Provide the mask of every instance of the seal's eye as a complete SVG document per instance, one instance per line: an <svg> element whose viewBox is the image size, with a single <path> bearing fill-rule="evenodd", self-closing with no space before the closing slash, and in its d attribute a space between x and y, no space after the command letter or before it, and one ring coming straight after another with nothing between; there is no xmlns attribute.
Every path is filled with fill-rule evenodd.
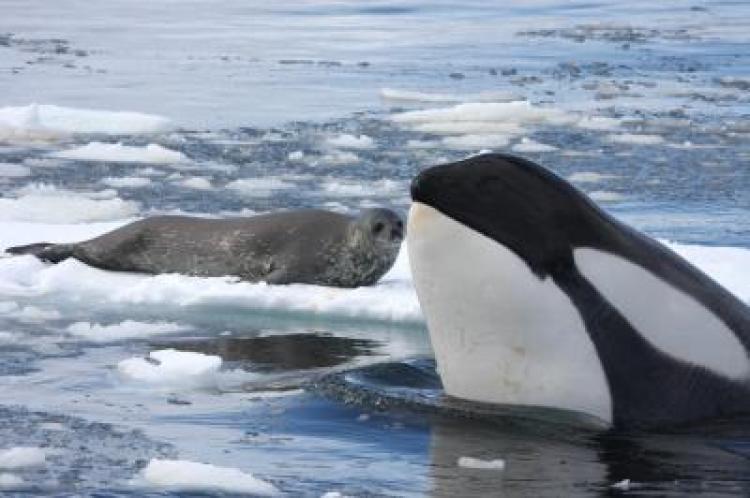
<svg viewBox="0 0 750 498"><path fill-rule="evenodd" d="M374 234L378 234L382 232L385 227L383 223L382 222L378 222L374 224L373 229L372 229Z"/></svg>

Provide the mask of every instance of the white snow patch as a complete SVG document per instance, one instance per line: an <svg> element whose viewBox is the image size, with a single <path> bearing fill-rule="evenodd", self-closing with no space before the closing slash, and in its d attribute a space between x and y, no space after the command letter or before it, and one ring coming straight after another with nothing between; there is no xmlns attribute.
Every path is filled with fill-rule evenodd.
<svg viewBox="0 0 750 498"><path fill-rule="evenodd" d="M505 466L505 461L502 459L484 460L466 456L462 456L458 459L457 464L459 467L485 470L504 470Z"/></svg>
<svg viewBox="0 0 750 498"><path fill-rule="evenodd" d="M279 494L278 489L270 483L266 482L236 468L224 467L184 460L151 459L148 465L141 472L139 476L143 484L153 487L167 489L173 491L198 492L218 492L241 493L264 496L274 496Z"/></svg>
<svg viewBox="0 0 750 498"><path fill-rule="evenodd" d="M57 310L37 307L38 306L30 305L19 307L16 304L16 308L3 312L9 317L23 323L36 324L42 323L48 321L60 319L61 315Z"/></svg>
<svg viewBox="0 0 750 498"><path fill-rule="evenodd" d="M178 183L183 187L188 188L196 190L211 190L213 187L210 180L204 177L191 177L183 180Z"/></svg>
<svg viewBox="0 0 750 498"><path fill-rule="evenodd" d="M166 349L150 352L147 358L135 357L120 361L117 366L119 373L126 379L151 385L190 388L206 388L216 386L217 382L216 375L222 363L221 357L194 352L180 351L173 349Z"/></svg>
<svg viewBox="0 0 750 498"><path fill-rule="evenodd" d="M29 176L31 172L30 168L24 165L11 163L0 163L0 177L24 177Z"/></svg>
<svg viewBox="0 0 750 498"><path fill-rule="evenodd" d="M0 107L0 142L23 142L54 141L76 133L89 134L127 135L161 133L174 128L168 119L159 116L134 112L118 112L72 108L49 105L31 104L27 106L12 106Z"/></svg>
<svg viewBox="0 0 750 498"><path fill-rule="evenodd" d="M558 148L554 146L538 142L524 136L520 142L514 145L511 149L515 152L522 153L526 153L549 152L558 150Z"/></svg>
<svg viewBox="0 0 750 498"><path fill-rule="evenodd" d="M664 138L659 135L647 134L640 134L622 133L620 134L611 134L606 137L608 141L621 144L646 145L656 145L664 143Z"/></svg>
<svg viewBox="0 0 750 498"><path fill-rule="evenodd" d="M598 191L593 191L586 194L593 200L599 202L615 202L620 201L625 199L625 196L619 193L610 191L596 190Z"/></svg>
<svg viewBox="0 0 750 498"><path fill-rule="evenodd" d="M190 327L176 323L166 322L141 322L130 320L126 320L120 323L105 325L87 322L76 322L67 327L67 332L75 336L91 341L100 343L109 342L114 342L127 339L132 339L149 337L154 335L172 333L189 329Z"/></svg>
<svg viewBox="0 0 750 498"><path fill-rule="evenodd" d="M120 219L133 216L138 212L138 203L121 199L114 190L107 190L99 192L75 192L44 184L32 184L15 191L12 197L6 197L0 198L0 221L23 221L53 223L88 222Z"/></svg>
<svg viewBox="0 0 750 498"><path fill-rule="evenodd" d="M21 477L11 473L0 473L0 489L5 489L18 487L24 485L25 481Z"/></svg>
<svg viewBox="0 0 750 498"><path fill-rule="evenodd" d="M102 161L136 163L169 164L189 162L188 158L183 153L155 144L149 144L145 146L130 146L119 143L112 143L92 142L85 145L50 154L52 157L88 161Z"/></svg>
<svg viewBox="0 0 750 498"><path fill-rule="evenodd" d="M117 188L140 188L148 186L152 183L150 179L146 177L106 177L101 181L106 185Z"/></svg>
<svg viewBox="0 0 750 498"><path fill-rule="evenodd" d="M353 149L370 149L374 147L375 143L373 139L366 135L360 135L356 136L351 134L342 134L327 139L326 143L334 147Z"/></svg>
<svg viewBox="0 0 750 498"><path fill-rule="evenodd" d="M18 469L22 468L43 466L46 461L46 454L44 449L37 447L29 447L19 446L6 449L0 451L0 469Z"/></svg>
<svg viewBox="0 0 750 498"><path fill-rule="evenodd" d="M287 190L296 188L298 184L276 177L269 177L265 178L247 178L235 180L226 185L226 188L232 190L241 195L253 197L269 197L279 190Z"/></svg>

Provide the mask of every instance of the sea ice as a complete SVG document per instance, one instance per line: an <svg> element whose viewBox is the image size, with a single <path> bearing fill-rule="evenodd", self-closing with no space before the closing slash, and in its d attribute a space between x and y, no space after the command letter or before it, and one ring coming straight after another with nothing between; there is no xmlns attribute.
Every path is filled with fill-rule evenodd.
<svg viewBox="0 0 750 498"><path fill-rule="evenodd" d="M31 104L27 106L15 106L0 107L0 141L49 141L56 140L69 134L97 134L120 135L163 133L173 128L169 120L159 116L134 112L119 112L71 108L52 105Z"/></svg>
<svg viewBox="0 0 750 498"><path fill-rule="evenodd" d="M152 183L150 179L145 177L107 177L101 180L103 184L116 188L140 188L148 186Z"/></svg>
<svg viewBox="0 0 750 498"><path fill-rule="evenodd" d="M188 188L196 190L211 190L213 187L210 180L204 177L190 177L178 182L183 187Z"/></svg>
<svg viewBox="0 0 750 498"><path fill-rule="evenodd" d="M103 221L127 218L137 214L139 206L137 202L124 200L118 197L116 191L110 190L99 192L75 192L43 184L33 184L15 191L11 196L0 198L0 221L27 221L49 223L61 223Z"/></svg>
<svg viewBox="0 0 750 498"><path fill-rule="evenodd" d="M52 157L85 161L98 161L159 164L169 164L190 162L188 158L183 153L155 144L149 144L145 146L130 146L119 143L112 143L92 142L85 145L52 153Z"/></svg>
<svg viewBox="0 0 750 498"><path fill-rule="evenodd" d="M29 176L31 173L31 169L25 165L10 163L0 163L0 177L12 178L23 177Z"/></svg>
<svg viewBox="0 0 750 498"><path fill-rule="evenodd" d="M23 485L25 481L20 477L14 474L10 473L0 473L0 489L16 488Z"/></svg>
<svg viewBox="0 0 750 498"><path fill-rule="evenodd" d="M46 461L46 454L44 449L37 447L27 447L20 446L7 449L0 450L0 469L17 469L31 467L36 467L44 465Z"/></svg>
<svg viewBox="0 0 750 498"><path fill-rule="evenodd" d="M623 133L619 134L611 134L607 136L607 140L614 143L640 145L658 145L664 143L664 138L659 135L647 134L642 134Z"/></svg>
<svg viewBox="0 0 750 498"><path fill-rule="evenodd" d="M245 493L263 496L274 496L279 494L278 489L270 483L266 482L236 468L224 467L184 460L151 459L149 463L141 472L139 476L142 483L148 486L176 491L195 492L214 492Z"/></svg>
<svg viewBox="0 0 750 498"><path fill-rule="evenodd" d="M331 137L326 140L327 144L335 147L353 149L369 149L373 148L375 144L373 139L366 135L341 134L334 137Z"/></svg>
<svg viewBox="0 0 750 498"><path fill-rule="evenodd" d="M217 382L216 375L223 362L219 356L208 355L196 352L180 351L173 349L165 349L150 352L147 358L135 357L120 361L117 366L119 373L126 379L151 385L175 388L204 388L215 387Z"/></svg>
<svg viewBox="0 0 750 498"><path fill-rule="evenodd" d="M234 191L242 195L254 197L269 197L277 191L293 189L298 186L294 183L280 178L272 177L265 178L247 178L235 180L226 185L226 188Z"/></svg>
<svg viewBox="0 0 750 498"><path fill-rule="evenodd" d="M554 146L538 142L528 138L524 137L521 141L513 146L511 150L518 153L528 153L549 152L554 151L559 149Z"/></svg>
<svg viewBox="0 0 750 498"><path fill-rule="evenodd" d="M593 200L599 202L617 202L625 199L625 196L619 193L615 192L600 190L589 192L586 194Z"/></svg>

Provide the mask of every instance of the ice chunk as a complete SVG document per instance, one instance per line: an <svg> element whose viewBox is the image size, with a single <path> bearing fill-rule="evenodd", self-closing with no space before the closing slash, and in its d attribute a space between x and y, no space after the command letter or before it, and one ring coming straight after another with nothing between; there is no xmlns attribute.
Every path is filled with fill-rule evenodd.
<svg viewBox="0 0 750 498"><path fill-rule="evenodd" d="M496 91L459 95L461 94L430 93L415 91L386 88L381 88L380 95L384 100L396 102L446 103L477 102L505 102L509 101L520 100L518 95L510 92Z"/></svg>
<svg viewBox="0 0 750 498"><path fill-rule="evenodd" d="M269 197L279 190L287 190L296 188L298 184L276 177L269 177L265 178L248 178L235 180L226 185L226 188L234 191L242 195L257 197Z"/></svg>
<svg viewBox="0 0 750 498"><path fill-rule="evenodd" d="M211 190L213 187L209 179L202 177L191 177L183 180L178 184L186 188L197 190Z"/></svg>
<svg viewBox="0 0 750 498"><path fill-rule="evenodd" d="M133 201L126 201L118 197L116 191L110 190L99 192L75 192L43 184L33 184L16 191L12 197L0 198L0 221L34 221L50 223L60 223L90 221L101 221L119 219L130 217L137 213L139 205Z"/></svg>
<svg viewBox="0 0 750 498"><path fill-rule="evenodd" d="M528 138L524 137L521 142L516 144L512 147L512 151L520 153L525 153L548 152L558 150L558 148L554 146L538 142Z"/></svg>
<svg viewBox="0 0 750 498"><path fill-rule="evenodd" d="M87 322L76 322L67 327L67 332L74 336L95 342L110 342L131 339L149 337L153 335L172 333L189 329L189 326L168 322L141 322L130 320L126 320L120 323L108 325L94 324Z"/></svg>
<svg viewBox="0 0 750 498"><path fill-rule="evenodd" d="M151 184L151 180L146 177L107 177L102 179L102 183L112 187L119 188L139 188L148 186Z"/></svg>
<svg viewBox="0 0 750 498"><path fill-rule="evenodd" d="M17 488L15 487L23 486L25 482L22 478L14 474L10 473L0 473L0 489Z"/></svg>
<svg viewBox="0 0 750 498"><path fill-rule="evenodd" d="M17 469L31 467L36 467L44 465L46 461L46 454L44 449L37 447L29 447L20 446L7 449L0 450L0 469Z"/></svg>
<svg viewBox="0 0 750 498"><path fill-rule="evenodd" d="M31 104L27 106L0 107L0 141L54 140L71 133L122 135L162 133L173 128L169 120L159 116L134 112L119 112L62 107L54 105Z"/></svg>
<svg viewBox="0 0 750 498"><path fill-rule="evenodd" d="M117 367L120 374L127 379L152 385L192 388L204 388L216 386L216 375L222 363L221 357L194 352L178 351L173 348L149 352L148 359L137 357L127 359L119 362Z"/></svg>
<svg viewBox="0 0 750 498"><path fill-rule="evenodd" d="M623 133L619 134L611 134L607 136L607 140L614 143L640 145L656 145L661 144L665 141L662 136L650 134L640 134Z"/></svg>
<svg viewBox="0 0 750 498"><path fill-rule="evenodd" d="M279 494L278 489L270 483L266 482L236 468L224 467L184 460L151 459L149 463L141 472L139 477L143 484L157 488L162 488L174 491L197 492L214 492L245 493L263 496L274 496Z"/></svg>
<svg viewBox="0 0 750 498"><path fill-rule="evenodd" d="M611 488L623 491L628 491L631 487L631 480L629 479L624 479L620 481L615 483L610 486Z"/></svg>
<svg viewBox="0 0 750 498"><path fill-rule="evenodd" d="M457 463L459 467L486 470L504 470L505 466L505 461L501 459L485 460L466 456L462 456L458 459Z"/></svg>
<svg viewBox="0 0 750 498"><path fill-rule="evenodd" d="M336 147L354 149L370 149L374 147L374 140L370 137L366 135L360 135L356 136L351 134L342 134L327 139L327 144Z"/></svg>
<svg viewBox="0 0 750 498"><path fill-rule="evenodd" d="M52 153L52 157L85 161L102 161L136 163L168 164L189 162L188 158L183 153L155 144L149 144L145 146L130 146L119 143L112 143L92 142L85 145Z"/></svg>

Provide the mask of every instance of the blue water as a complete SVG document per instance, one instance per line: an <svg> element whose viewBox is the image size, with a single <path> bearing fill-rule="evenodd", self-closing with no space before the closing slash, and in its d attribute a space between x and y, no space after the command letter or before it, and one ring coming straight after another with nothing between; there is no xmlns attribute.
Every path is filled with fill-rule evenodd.
<svg viewBox="0 0 750 498"><path fill-rule="evenodd" d="M596 184L579 184L580 189L610 193L604 208L655 237L708 246L750 246L750 3L717 1L615 2L292 1L277 5L242 1L59 2L4 0L0 22L0 106L40 103L160 114L175 120L179 130L156 136L70 136L62 142L0 146L0 162L29 165L30 176L0 178L3 198L34 182L78 192L102 190L104 177L141 176L143 164L49 160L49 152L98 140L134 145L157 143L188 155L193 164L155 167L166 172L146 187L117 189L117 197L139 202L140 214L179 212L211 215L303 207L324 207L350 212L378 204L407 213L409 179L425 166L464 157L475 150L409 147L409 140L436 141L441 136L402 128L390 118L400 110L453 105L382 100L381 88L464 95L487 91L508 91L541 106L624 120L619 132L661 136L655 146L611 142L610 131L546 124L532 125L524 136L558 149L523 154L565 176L584 171L610 175ZM232 302L201 306L106 306L96 301L59 305L60 317L35 323L0 314L0 331L22 334L16 343L1 342L0 448L30 444L58 449L45 468L22 474L31 485L19 494L144 495L127 483L151 457L175 457L240 468L271 482L291 496L318 496L333 490L354 496L553 496L618 494L610 485L631 478L635 493L650 496L747 495L750 470L746 420L651 434L600 433L570 414L480 407L445 398L433 365L427 331L421 323L305 315L301 313L249 310ZM121 384L113 371L118 361L168 346L223 356L226 370L243 371L249 376L216 391L154 391ZM101 345L65 336L65 328L74 321L120 322L125 319L174 321L191 325L189 332ZM324 138L342 133L371 136L376 146L355 152L358 160L342 164L300 162L289 155L297 151L318 160L329 151ZM225 187L236 179L269 177L293 183L294 188L272 189L268 195L238 196ZM503 472L462 469L455 464L460 455L507 461ZM211 177L212 190L189 190L168 179L169 174ZM54 298L7 296L0 287L0 297L26 305L55 306ZM62 432L43 428L50 420L62 425ZM326 189L340 184L361 187L340 191Z"/></svg>

